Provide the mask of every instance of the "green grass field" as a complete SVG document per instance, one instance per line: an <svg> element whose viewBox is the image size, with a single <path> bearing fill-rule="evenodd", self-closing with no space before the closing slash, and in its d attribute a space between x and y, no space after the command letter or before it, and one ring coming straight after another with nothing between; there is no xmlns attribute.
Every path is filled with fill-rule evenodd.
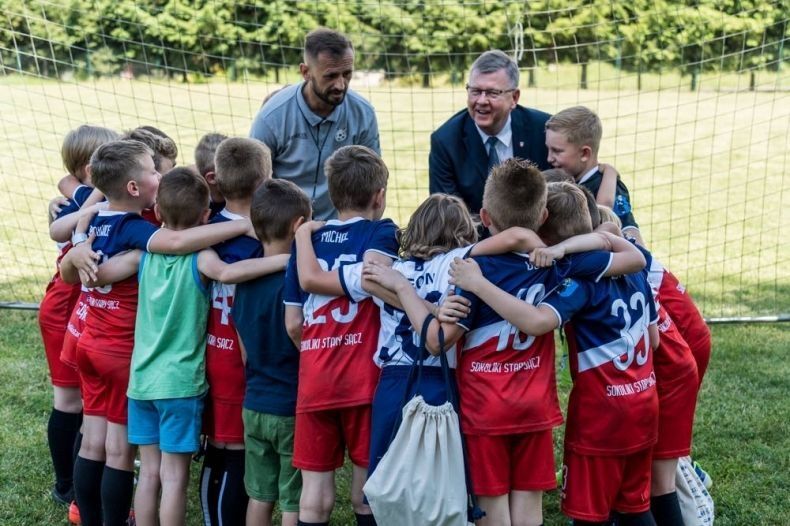
<svg viewBox="0 0 790 526"><path fill-rule="evenodd" d="M715 326L713 358L700 396L695 427L694 456L710 473L714 481L712 492L716 505L716 524L722 526L764 525L785 525L790 514L790 504L787 499L790 487L790 419L787 351L790 347L790 324L778 325ZM53 525L66 524L66 510L52 503L48 494L52 483L51 464L46 444L46 424L51 404L51 391L34 313L0 310L0 503L0 524L7 526ZM341 470L338 501L332 521L333 525L353 525L354 521L348 498L348 470ZM560 512L555 492L547 496L544 506L547 526L564 526L567 522ZM197 484L190 487L189 526L201 524L196 495ZM558 445L562 432L561 427L556 435ZM194 463L193 474L199 471Z"/></svg>
<svg viewBox="0 0 790 526"><path fill-rule="evenodd" d="M790 313L790 243L782 231L790 225L790 179L787 175L790 128L790 92L785 90L788 73L760 73L756 92L747 91L748 75L703 75L698 92L689 92L688 79L673 73L643 76L643 90L635 91L635 77L605 65L590 68L589 90L577 90L578 68L567 65L537 73L538 88L523 89L521 103L550 112L575 104L585 104L600 113L605 127L600 158L616 165L631 190L635 212L653 252L688 284L708 316ZM269 79L250 79L244 83L185 84L152 77L131 81L108 79L76 83L5 77L0 83L0 191L9 197L0 204L0 249L7 257L0 274L0 301L39 301L52 270L55 250L46 233L45 206L63 172L58 154L62 137L70 129L84 123L102 124L120 130L153 123L173 136L180 149L179 162L189 164L199 136L211 131L246 136L252 117L266 94L277 86ZM384 158L391 171L388 214L402 224L427 193L427 164L430 132L466 104L462 86L427 89L398 85L367 87L359 80L355 88L372 101L377 110Z"/></svg>

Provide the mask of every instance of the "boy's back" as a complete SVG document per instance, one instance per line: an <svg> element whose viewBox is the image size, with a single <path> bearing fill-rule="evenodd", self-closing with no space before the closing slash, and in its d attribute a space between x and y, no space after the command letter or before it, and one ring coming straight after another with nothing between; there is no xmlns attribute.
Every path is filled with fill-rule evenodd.
<svg viewBox="0 0 790 526"><path fill-rule="evenodd" d="M570 365L574 384L569 399L565 444L565 449L587 455L625 455L649 447L656 441L658 405L648 327L658 320L650 289L644 272L615 278L606 278L596 283L583 280L566 279L558 291L544 299L543 303L554 309L562 323L571 322L565 325L570 351Z"/></svg>
<svg viewBox="0 0 790 526"><path fill-rule="evenodd" d="M380 324L378 310L370 299L355 303L344 296L334 297L306 293L300 289L294 251L287 269L284 299L286 305L301 306L305 320L302 336L297 411L311 411L352 406L370 403L379 371L371 358L375 355ZM312 236L315 252L321 266L326 270L338 269L341 265L361 261L369 249L395 259L397 254L396 225L390 220L371 221L358 217L345 221L331 220Z"/></svg>

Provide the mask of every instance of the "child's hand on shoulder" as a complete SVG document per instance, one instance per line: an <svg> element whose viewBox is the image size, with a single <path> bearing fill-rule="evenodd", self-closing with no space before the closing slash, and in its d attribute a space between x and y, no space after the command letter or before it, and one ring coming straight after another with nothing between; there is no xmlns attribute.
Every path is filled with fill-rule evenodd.
<svg viewBox="0 0 790 526"><path fill-rule="evenodd" d="M455 323L467 317L470 311L470 300L460 295L452 294L446 298L444 302L439 307L436 317L441 323Z"/></svg>
<svg viewBox="0 0 790 526"><path fill-rule="evenodd" d="M455 285L460 288L474 293L478 288L479 285L486 281L479 266L475 260L471 258L462 259L460 258L455 258L451 265L449 273L451 277L449 283Z"/></svg>
<svg viewBox="0 0 790 526"><path fill-rule="evenodd" d="M537 267L548 267L552 265L555 260L560 259L566 254L562 247L555 245L556 246L538 248L534 249L529 255L530 262Z"/></svg>
<svg viewBox="0 0 790 526"><path fill-rule="evenodd" d="M395 291L402 286L411 286L404 276L396 270L388 266L375 262L363 264L363 277L388 289Z"/></svg>
<svg viewBox="0 0 790 526"><path fill-rule="evenodd" d="M68 256L71 263L77 270L79 274L81 282L87 286L91 286L97 280L98 262L101 256L92 249L92 243L95 238L95 233L91 233L86 241L77 245L69 251Z"/></svg>

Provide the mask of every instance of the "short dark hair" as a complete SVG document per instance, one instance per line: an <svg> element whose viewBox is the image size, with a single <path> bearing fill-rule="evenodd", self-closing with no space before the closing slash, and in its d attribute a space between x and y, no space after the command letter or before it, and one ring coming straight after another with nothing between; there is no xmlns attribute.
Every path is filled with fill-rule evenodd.
<svg viewBox="0 0 790 526"><path fill-rule="evenodd" d="M205 177L208 172L216 172L215 167L214 158L218 145L224 140L228 138L226 135L219 133L208 133L201 138L196 146L194 155L196 167L201 176Z"/></svg>
<svg viewBox="0 0 790 526"><path fill-rule="evenodd" d="M139 141L147 145L153 152L154 166L158 172L161 167L161 159L166 158L175 163L178 154L178 150L174 141L165 135L163 136L157 134L144 127L139 127L125 132L121 138L124 139Z"/></svg>
<svg viewBox="0 0 790 526"><path fill-rule="evenodd" d="M517 89L519 82L519 71L518 66L514 60L501 50L491 50L483 53L475 60L470 69L470 78L473 73L485 74L494 73L500 70L504 70L508 77L511 89Z"/></svg>
<svg viewBox="0 0 790 526"><path fill-rule="evenodd" d="M337 211L352 210L366 210L376 193L386 188L389 174L386 166L380 156L370 148L359 145L350 145L339 148L327 160L324 168L327 179L330 198Z"/></svg>
<svg viewBox="0 0 790 526"><path fill-rule="evenodd" d="M156 202L164 224L171 228L189 228L199 224L209 204L209 189L205 179L191 167L177 167L165 174L160 181L158 189Z"/></svg>
<svg viewBox="0 0 790 526"><path fill-rule="evenodd" d="M288 240L292 234L290 229L294 221L300 217L310 220L311 214L311 203L307 195L295 184L289 180L279 179L267 179L255 192L251 205L251 214L250 218L258 238L263 242L270 242L280 240Z"/></svg>
<svg viewBox="0 0 790 526"><path fill-rule="evenodd" d="M320 27L308 33L305 39L304 52L304 59L305 63L317 59L320 53L327 53L334 57L341 57L349 50L353 51L353 44L345 35L337 31L322 27Z"/></svg>
<svg viewBox="0 0 790 526"><path fill-rule="evenodd" d="M555 244L575 235L593 232L586 199L581 189L573 183L561 182L548 184L548 192L547 201L548 217L539 230L539 234L547 244Z"/></svg>
<svg viewBox="0 0 790 526"><path fill-rule="evenodd" d="M259 185L265 180L271 178L272 172L272 165L271 152L265 144L255 139L247 138L227 138L217 146L215 157L216 184L221 194L227 199L239 199L251 196Z"/></svg>
<svg viewBox="0 0 790 526"><path fill-rule="evenodd" d="M517 158L510 158L493 168L485 184L483 199L483 207L489 215L495 227L501 231L514 226L537 230L540 224L546 204L546 182L539 170L529 161Z"/></svg>
<svg viewBox="0 0 790 526"><path fill-rule="evenodd" d="M153 158L153 152L147 145L141 142L132 140L117 140L100 145L92 155L90 161L92 182L109 200L125 198L125 186L129 181L137 179L139 173L142 169L141 158L146 155Z"/></svg>

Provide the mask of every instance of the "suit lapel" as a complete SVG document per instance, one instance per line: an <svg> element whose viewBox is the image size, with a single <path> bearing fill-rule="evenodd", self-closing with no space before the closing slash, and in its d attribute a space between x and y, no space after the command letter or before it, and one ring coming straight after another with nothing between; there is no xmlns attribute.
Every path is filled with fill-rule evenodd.
<svg viewBox="0 0 790 526"><path fill-rule="evenodd" d="M478 178L485 181L488 162L488 158L482 141L472 118L467 115L464 126L464 135L463 139L468 156L466 169L471 173L476 174Z"/></svg>

